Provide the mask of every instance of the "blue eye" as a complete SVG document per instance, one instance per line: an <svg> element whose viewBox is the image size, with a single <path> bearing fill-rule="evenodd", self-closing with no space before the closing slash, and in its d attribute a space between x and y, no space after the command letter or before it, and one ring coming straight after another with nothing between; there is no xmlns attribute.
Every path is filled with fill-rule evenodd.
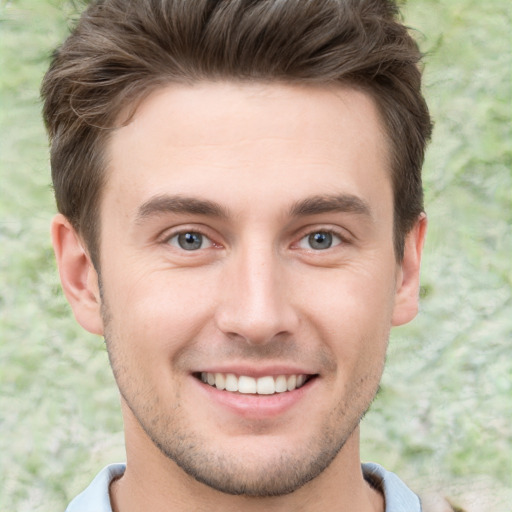
<svg viewBox="0 0 512 512"><path fill-rule="evenodd" d="M190 231L188 232L183 232L173 236L169 240L169 244L175 247L177 247L186 251L194 251L212 246L212 242L205 236L197 232Z"/></svg>
<svg viewBox="0 0 512 512"><path fill-rule="evenodd" d="M317 231L311 233L300 240L299 245L302 249L325 250L331 248L332 246L339 245L342 241L340 237L329 231Z"/></svg>

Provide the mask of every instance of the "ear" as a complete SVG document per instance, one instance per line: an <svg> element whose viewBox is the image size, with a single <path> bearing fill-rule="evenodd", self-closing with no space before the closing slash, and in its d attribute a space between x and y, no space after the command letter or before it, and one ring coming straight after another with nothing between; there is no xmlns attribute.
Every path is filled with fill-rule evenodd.
<svg viewBox="0 0 512 512"><path fill-rule="evenodd" d="M66 217L58 213L53 220L51 227L52 242L57 261L60 278L63 290L77 321L83 328L92 333L102 335L103 331L98 275L84 247L80 238Z"/></svg>
<svg viewBox="0 0 512 512"><path fill-rule="evenodd" d="M426 216L423 212L418 218L414 226L407 235L405 240L404 257L400 265L397 275L397 284L393 314L392 319L392 325L397 326L405 324L409 322L417 315L419 302L420 267L422 252L426 234L427 226L427 220Z"/></svg>

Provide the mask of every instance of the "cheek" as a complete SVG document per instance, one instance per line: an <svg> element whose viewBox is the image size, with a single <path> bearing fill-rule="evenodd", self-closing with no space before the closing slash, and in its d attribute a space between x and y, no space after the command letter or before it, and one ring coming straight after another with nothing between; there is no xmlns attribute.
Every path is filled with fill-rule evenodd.
<svg viewBox="0 0 512 512"><path fill-rule="evenodd" d="M312 326L335 354L338 361L352 362L356 364L359 359L370 360L373 356L382 357L385 351L389 334L394 301L394 285L389 273L381 272L388 278L384 279L377 272L373 273L340 270L327 272L324 279L315 278L310 280L303 277L300 284L301 294L300 308L307 324ZM318 283L324 282L328 285L319 287Z"/></svg>
<svg viewBox="0 0 512 512"><path fill-rule="evenodd" d="M124 350L129 346L132 357L144 359L154 359L155 363L164 358L172 357L184 344L188 344L197 337L207 323L213 309L215 294L202 276L195 276L191 273L165 270L165 271L142 272L138 274L125 272L119 275L111 273L108 281L104 283L105 301L110 316L109 327L110 335L122 341Z"/></svg>
<svg viewBox="0 0 512 512"><path fill-rule="evenodd" d="M296 299L306 315L310 312L312 316L323 317L323 324L334 326L342 324L344 328L367 329L373 324L390 321L394 303L394 282L391 271L377 269L373 272L369 272L365 269L338 269L309 275L303 274L294 289Z"/></svg>

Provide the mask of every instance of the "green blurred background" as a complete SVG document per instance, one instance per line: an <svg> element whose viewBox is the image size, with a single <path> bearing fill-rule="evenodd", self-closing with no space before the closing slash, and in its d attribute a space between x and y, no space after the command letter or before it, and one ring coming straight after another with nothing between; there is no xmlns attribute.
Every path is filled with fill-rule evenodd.
<svg viewBox="0 0 512 512"><path fill-rule="evenodd" d="M381 392L363 422L363 456L399 473L417 492L439 491L470 512L512 512L512 274L510 260L512 254L511 41L511 8L508 0L410 0L404 7L405 22L413 29L426 56L425 91L436 125L424 172L429 231L423 266L421 314L410 326L394 330ZM61 511L104 465L124 459L121 413L102 340L83 332L74 321L60 289L49 239L49 222L55 210L50 184L47 143L40 116L38 89L52 49L63 39L81 7L78 0L0 0L0 512Z"/></svg>

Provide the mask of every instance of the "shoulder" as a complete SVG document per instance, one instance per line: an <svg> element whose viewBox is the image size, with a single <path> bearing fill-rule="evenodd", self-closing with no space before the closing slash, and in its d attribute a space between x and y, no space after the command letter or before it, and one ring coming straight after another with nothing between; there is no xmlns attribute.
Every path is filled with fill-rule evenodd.
<svg viewBox="0 0 512 512"><path fill-rule="evenodd" d="M431 494L421 499L394 473L386 470L380 465L373 463L364 463L362 466L364 477L369 484L383 493L386 505L385 512L453 512L456 510L440 494Z"/></svg>
<svg viewBox="0 0 512 512"><path fill-rule="evenodd" d="M365 463L361 465L365 479L368 483L383 493L385 499L386 507L385 512L421 512L421 506L419 498L396 474L386 470L380 465L373 463Z"/></svg>
<svg viewBox="0 0 512 512"><path fill-rule="evenodd" d="M89 486L70 503L65 512L112 512L109 495L109 487L111 482L115 479L123 475L126 465L121 463L116 464L112 464L104 468L94 479Z"/></svg>

